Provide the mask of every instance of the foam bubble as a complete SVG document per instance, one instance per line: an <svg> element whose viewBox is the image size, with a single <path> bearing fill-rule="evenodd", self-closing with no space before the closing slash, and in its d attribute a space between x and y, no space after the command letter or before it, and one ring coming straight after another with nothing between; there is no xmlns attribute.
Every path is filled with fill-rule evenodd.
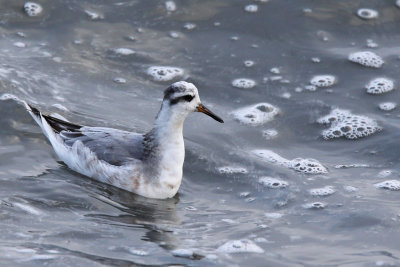
<svg viewBox="0 0 400 267"><path fill-rule="evenodd" d="M378 183L375 184L376 187L379 188L395 191L396 191L400 190L400 181L398 180L388 180Z"/></svg>
<svg viewBox="0 0 400 267"><path fill-rule="evenodd" d="M184 72L184 70L180 68L176 67L166 66L152 66L147 69L147 74L151 76L152 76L153 80L158 81L169 81L179 77L183 76Z"/></svg>
<svg viewBox="0 0 400 267"><path fill-rule="evenodd" d="M278 108L268 103L260 103L253 105L242 108L236 110L231 113L233 115L234 119L242 123L253 126L256 126L264 124L274 119L274 118L280 111Z"/></svg>
<svg viewBox="0 0 400 267"><path fill-rule="evenodd" d="M378 44L371 39L367 39L367 47L373 48L377 48L378 46Z"/></svg>
<svg viewBox="0 0 400 267"><path fill-rule="evenodd" d="M121 77L117 77L113 79L114 82L120 84L125 84L126 83L126 79L125 79Z"/></svg>
<svg viewBox="0 0 400 267"><path fill-rule="evenodd" d="M184 29L188 30L192 30L196 28L197 26L196 24L192 23L185 23L183 27Z"/></svg>
<svg viewBox="0 0 400 267"><path fill-rule="evenodd" d="M268 140L275 138L278 134L278 131L274 129L266 129L268 130L264 130L262 133L264 138Z"/></svg>
<svg viewBox="0 0 400 267"><path fill-rule="evenodd" d="M25 43L21 42L17 42L13 43L14 46L20 48L25 48L27 45Z"/></svg>
<svg viewBox="0 0 400 267"><path fill-rule="evenodd" d="M218 172L222 174L229 174L240 173L244 174L248 173L248 171L247 169L242 167L228 166L225 166L217 168Z"/></svg>
<svg viewBox="0 0 400 267"><path fill-rule="evenodd" d="M173 31L172 30L169 34L170 37L176 39L180 38L180 34L177 32Z"/></svg>
<svg viewBox="0 0 400 267"><path fill-rule="evenodd" d="M295 158L289 162L289 167L299 172L308 173L310 174L327 173L327 169L315 159L307 158L306 159L300 158Z"/></svg>
<svg viewBox="0 0 400 267"><path fill-rule="evenodd" d="M250 67L254 66L255 62L254 64L254 61L250 60L248 60L244 61L245 68L246 67Z"/></svg>
<svg viewBox="0 0 400 267"><path fill-rule="evenodd" d="M371 80L366 86L367 92L367 93L372 94L381 94L392 91L394 88L394 83L392 80L382 77Z"/></svg>
<svg viewBox="0 0 400 267"><path fill-rule="evenodd" d="M357 192L359 189L355 187L351 186L345 186L343 187L345 191L350 193Z"/></svg>
<svg viewBox="0 0 400 267"><path fill-rule="evenodd" d="M280 69L278 67L274 67L270 69L270 72L274 74L280 74Z"/></svg>
<svg viewBox="0 0 400 267"><path fill-rule="evenodd" d="M333 186L324 186L326 187L310 189L309 192L312 196L328 196L334 194L336 192Z"/></svg>
<svg viewBox="0 0 400 267"><path fill-rule="evenodd" d="M311 60L312 62L316 63L320 63L321 62L320 58L316 57L312 57Z"/></svg>
<svg viewBox="0 0 400 267"><path fill-rule="evenodd" d="M396 108L397 106L397 104L393 102L383 102L385 103L380 103L379 106L380 109L384 111L390 111Z"/></svg>
<svg viewBox="0 0 400 267"><path fill-rule="evenodd" d="M374 53L369 51L359 51L361 52L356 52L349 55L348 59L353 62L360 64L364 66L376 68L380 68L384 63L383 59L381 57Z"/></svg>
<svg viewBox="0 0 400 267"><path fill-rule="evenodd" d="M252 253L264 253L264 250L250 240L244 239L242 240L231 240L229 241L217 248L217 252L222 253L245 253L243 252Z"/></svg>
<svg viewBox="0 0 400 267"><path fill-rule="evenodd" d="M176 11L177 7L176 8L176 3L173 1L166 1L165 3L165 7L168 12L172 12Z"/></svg>
<svg viewBox="0 0 400 267"><path fill-rule="evenodd" d="M172 254L173 255L177 257L191 258L194 254L193 250L189 249L176 249L171 252Z"/></svg>
<svg viewBox="0 0 400 267"><path fill-rule="evenodd" d="M336 83L336 79L335 76L331 75L316 75L310 80L310 84L311 84L318 87L327 87L331 86Z"/></svg>
<svg viewBox="0 0 400 267"><path fill-rule="evenodd" d="M37 16L41 14L43 10L42 6L40 4L33 2L26 2L24 5L24 10L27 15L31 17Z"/></svg>
<svg viewBox="0 0 400 267"><path fill-rule="evenodd" d="M321 124L331 124L329 129L322 132L322 136L326 139L331 139L335 138L344 137L350 139L356 139L368 136L373 134L382 129L377 123L376 121L372 119L365 116L352 114L350 111L336 108L331 111L331 113L325 116L318 119L317 122Z"/></svg>
<svg viewBox="0 0 400 267"><path fill-rule="evenodd" d="M255 85L256 87L256 82L254 80L245 78L240 78L232 81L232 86L237 87L235 88L249 89L254 87Z"/></svg>
<svg viewBox="0 0 400 267"><path fill-rule="evenodd" d="M376 10L365 8L360 8L362 9L358 9L357 14L360 18L367 20L378 18L379 14Z"/></svg>
<svg viewBox="0 0 400 267"><path fill-rule="evenodd" d="M104 16L93 11L85 10L85 13L89 19L93 20L97 20L104 19Z"/></svg>
<svg viewBox="0 0 400 267"><path fill-rule="evenodd" d="M114 53L119 55L126 56L131 55L137 53L133 50L128 48L117 48L113 50Z"/></svg>
<svg viewBox="0 0 400 267"><path fill-rule="evenodd" d="M252 153L265 161L273 164L280 165L299 172L310 174L319 174L328 172L326 168L320 163L314 159L310 159L296 158L292 160L287 159L282 157L274 152L270 150L253 150Z"/></svg>
<svg viewBox="0 0 400 267"><path fill-rule="evenodd" d="M379 172L377 176L379 177L377 178L385 178L393 174L393 171L391 170L383 170Z"/></svg>
<svg viewBox="0 0 400 267"><path fill-rule="evenodd" d="M306 85L304 88L309 91L316 91L317 90L317 86L313 85Z"/></svg>
<svg viewBox="0 0 400 267"><path fill-rule="evenodd" d="M251 5L246 5L244 8L245 11L248 12L253 13L258 11L258 6L253 4L249 4Z"/></svg>
<svg viewBox="0 0 400 267"><path fill-rule="evenodd" d="M291 94L288 92L284 92L286 93L281 94L281 97L287 99L291 98Z"/></svg>
<svg viewBox="0 0 400 267"><path fill-rule="evenodd" d="M290 184L287 182L286 181L271 177L261 177L258 182L264 186L268 188L275 189L280 188L284 188L288 186Z"/></svg>
<svg viewBox="0 0 400 267"><path fill-rule="evenodd" d="M139 256L146 256L150 254L147 251L135 249L136 248L129 248L129 252L134 255Z"/></svg>
<svg viewBox="0 0 400 267"><path fill-rule="evenodd" d="M324 209L326 206L326 204L322 202L313 202L311 203L307 203L303 205L303 208L310 209Z"/></svg>

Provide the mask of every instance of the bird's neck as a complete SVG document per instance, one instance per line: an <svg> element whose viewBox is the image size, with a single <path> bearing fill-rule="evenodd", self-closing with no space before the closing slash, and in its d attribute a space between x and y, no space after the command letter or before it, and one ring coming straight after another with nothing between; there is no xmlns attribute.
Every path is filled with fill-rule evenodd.
<svg viewBox="0 0 400 267"><path fill-rule="evenodd" d="M157 116L153 129L145 135L144 144L145 153L144 153L146 164L152 164L151 170L157 170L157 173L153 173L154 176L163 176L163 172L166 170L170 170L171 172L181 176L185 152L184 148L183 131L183 125L185 117L180 114L173 113L168 105L167 107L163 105Z"/></svg>

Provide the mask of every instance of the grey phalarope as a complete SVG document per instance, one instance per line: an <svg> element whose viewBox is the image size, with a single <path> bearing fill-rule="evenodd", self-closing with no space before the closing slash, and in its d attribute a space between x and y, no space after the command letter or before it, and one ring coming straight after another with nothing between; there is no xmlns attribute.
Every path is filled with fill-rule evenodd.
<svg viewBox="0 0 400 267"><path fill-rule="evenodd" d="M180 186L182 178L185 153L183 134L183 124L186 117L191 113L196 111L204 113L223 124L223 120L201 104L197 88L191 83L181 81L173 84L165 90L162 104L152 129L144 135L136 133L109 128L82 126L42 114L39 110L25 103L26 108L39 125L51 144L59 158L71 169L82 174L100 181L146 197L162 199L173 197L177 192Z"/></svg>

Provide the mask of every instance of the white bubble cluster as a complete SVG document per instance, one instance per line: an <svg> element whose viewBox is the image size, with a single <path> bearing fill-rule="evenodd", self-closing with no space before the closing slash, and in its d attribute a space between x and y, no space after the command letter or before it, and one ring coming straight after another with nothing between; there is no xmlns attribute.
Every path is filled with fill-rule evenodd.
<svg viewBox="0 0 400 267"><path fill-rule="evenodd" d="M393 174L393 171L391 170L383 170L379 172L377 176L379 178L385 178Z"/></svg>
<svg viewBox="0 0 400 267"><path fill-rule="evenodd" d="M284 188L288 186L289 184L289 183L283 180L271 177L261 177L258 182L264 186L271 189Z"/></svg>
<svg viewBox="0 0 400 267"><path fill-rule="evenodd" d="M172 12L176 11L177 7L176 8L176 3L173 1L166 1L165 3L165 7L168 12Z"/></svg>
<svg viewBox="0 0 400 267"><path fill-rule="evenodd" d="M104 16L100 14L93 11L87 10L85 10L85 13L89 19L93 20L97 20L104 19Z"/></svg>
<svg viewBox="0 0 400 267"><path fill-rule="evenodd" d="M237 87L235 88L247 89L254 88L252 87L256 86L256 82L254 80L245 78L239 78L232 81L232 86Z"/></svg>
<svg viewBox="0 0 400 267"><path fill-rule="evenodd" d="M152 66L147 69L147 74L151 76L152 76L153 80L158 81L169 81L182 76L184 75L184 70L180 68L176 67L166 66Z"/></svg>
<svg viewBox="0 0 400 267"><path fill-rule="evenodd" d="M382 77L371 80L366 86L367 92L367 93L372 94L381 94L392 91L394 88L394 83L392 80L385 78Z"/></svg>
<svg viewBox="0 0 400 267"><path fill-rule="evenodd" d="M246 67L250 67L254 66L255 62L254 64L254 61L250 60L248 60L244 61L245 68Z"/></svg>
<svg viewBox="0 0 400 267"><path fill-rule="evenodd" d="M24 10L27 15L31 17L37 16L41 14L43 10L42 6L40 4L33 2L26 2L24 5Z"/></svg>
<svg viewBox="0 0 400 267"><path fill-rule="evenodd" d="M248 170L246 168L234 166L222 166L217 168L218 172L222 174L231 174L240 173L244 174L248 173Z"/></svg>
<svg viewBox="0 0 400 267"><path fill-rule="evenodd" d="M377 123L376 121L372 119L365 116L352 114L350 111L336 108L331 111L331 113L325 116L318 119L317 122L321 124L330 124L330 128L322 132L323 137L326 139L331 139L335 138L344 137L350 139L357 139L363 137L369 136L382 129Z"/></svg>
<svg viewBox="0 0 400 267"><path fill-rule="evenodd" d="M13 43L14 46L20 48L25 48L27 45L25 43L21 42L17 42Z"/></svg>
<svg viewBox="0 0 400 267"><path fill-rule="evenodd" d="M236 110L231 113L235 120L248 125L255 126L261 125L273 120L275 116L279 114L280 110L276 107L268 103L260 103L242 108Z"/></svg>
<svg viewBox="0 0 400 267"><path fill-rule="evenodd" d="M244 9L244 10L248 12L253 13L258 11L258 6L253 4L249 4L251 5L246 5Z"/></svg>
<svg viewBox="0 0 400 267"><path fill-rule="evenodd" d="M121 77L117 77L113 79L114 82L118 84L125 84L126 83L126 79Z"/></svg>
<svg viewBox="0 0 400 267"><path fill-rule="evenodd" d="M336 81L336 77L332 75L316 75L310 80L310 84L311 84L317 87L328 87L334 85Z"/></svg>
<svg viewBox="0 0 400 267"><path fill-rule="evenodd" d="M311 174L322 174L328 172L326 168L320 163L314 159L310 159L296 158L292 160L287 159L282 157L274 152L270 150L253 150L252 153L263 160L273 164L280 165L293 170L304 173Z"/></svg>
<svg viewBox="0 0 400 267"><path fill-rule="evenodd" d="M301 158L296 158L292 160L291 159L289 167L299 172L308 173L316 173L314 174L321 173L327 173L327 171L325 167L320 164L317 160L308 158L305 159Z"/></svg>
<svg viewBox="0 0 400 267"><path fill-rule="evenodd" d="M197 26L196 24L192 23L185 23L183 27L184 29L188 30L192 30L196 28Z"/></svg>
<svg viewBox="0 0 400 267"><path fill-rule="evenodd" d="M326 204L322 202L313 202L311 203L307 203L303 205L303 208L308 209L324 209L326 206Z"/></svg>
<svg viewBox="0 0 400 267"><path fill-rule="evenodd" d="M385 103L380 103L379 106L380 109L384 111L390 111L396 108L397 106L397 104L393 102L383 102Z"/></svg>
<svg viewBox="0 0 400 267"><path fill-rule="evenodd" d="M383 59L381 57L374 53L369 51L359 51L361 52L356 52L349 55L348 59L353 62L360 64L364 66L376 68L380 68L384 63Z"/></svg>
<svg viewBox="0 0 400 267"><path fill-rule="evenodd" d="M114 53L119 55L126 56L131 55L137 53L133 50L128 48L115 48L117 49L113 49L113 51Z"/></svg>
<svg viewBox="0 0 400 267"><path fill-rule="evenodd" d="M389 190L396 191L400 190L400 181L398 180L387 180L379 183L377 183L374 185L378 188L385 189Z"/></svg>
<svg viewBox="0 0 400 267"><path fill-rule="evenodd" d="M243 252L252 253L264 253L264 250L250 240L246 239L241 239L243 240L231 240L227 242L219 247L218 246L217 252L222 253L245 253Z"/></svg>
<svg viewBox="0 0 400 267"><path fill-rule="evenodd" d="M334 194L336 192L333 186L324 186L326 187L310 189L309 192L312 196L326 196Z"/></svg>
<svg viewBox="0 0 400 267"><path fill-rule="evenodd" d="M362 8L357 11L357 15L361 18L367 20L378 18L379 14L376 10L366 8Z"/></svg>
<svg viewBox="0 0 400 267"><path fill-rule="evenodd" d="M278 134L278 131L274 129L266 129L268 130L264 130L262 133L264 138L268 140L275 138Z"/></svg>

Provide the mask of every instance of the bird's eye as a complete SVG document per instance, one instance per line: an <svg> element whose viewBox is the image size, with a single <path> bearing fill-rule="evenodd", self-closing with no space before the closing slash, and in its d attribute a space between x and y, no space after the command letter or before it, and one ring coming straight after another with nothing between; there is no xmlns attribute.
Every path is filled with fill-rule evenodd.
<svg viewBox="0 0 400 267"><path fill-rule="evenodd" d="M189 102L193 100L194 98L194 96L190 95L186 95L182 97L185 101Z"/></svg>

